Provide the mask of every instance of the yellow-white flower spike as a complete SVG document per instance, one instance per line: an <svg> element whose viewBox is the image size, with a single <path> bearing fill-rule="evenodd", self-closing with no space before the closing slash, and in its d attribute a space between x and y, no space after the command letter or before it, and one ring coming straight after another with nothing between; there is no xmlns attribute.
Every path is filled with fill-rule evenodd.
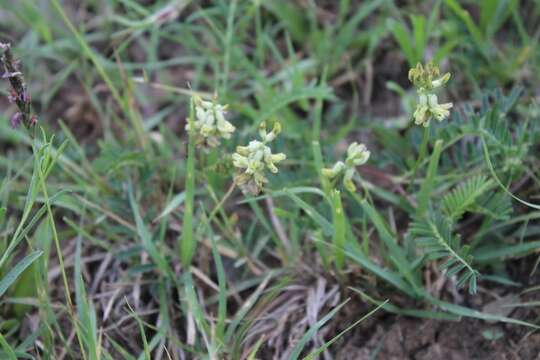
<svg viewBox="0 0 540 360"><path fill-rule="evenodd" d="M347 149L347 156L345 162L339 161L334 164L332 168L325 168L321 170L323 175L324 176L333 179L337 178L343 174L343 184L345 188L352 192L357 191L353 179L356 172L356 167L365 164L368 160L370 156L370 153L364 144L358 144L357 142L353 142Z"/></svg>
<svg viewBox="0 0 540 360"><path fill-rule="evenodd" d="M450 110L454 104L448 103L439 104L435 91L439 88L443 87L450 79L450 73L446 73L440 77L440 69L431 63L429 63L424 66L420 63L414 68L410 69L408 76L410 80L416 88L419 96L417 106L413 114L415 124L428 127L431 119L434 118L439 121L447 119L450 115Z"/></svg>
<svg viewBox="0 0 540 360"><path fill-rule="evenodd" d="M276 164L286 159L286 155L282 153L273 154L267 143L275 139L281 130L279 123L275 123L271 132L266 132L266 124L263 122L259 127L259 134L262 141L256 140L251 140L247 146L238 146L235 154L232 155L233 161L233 165L242 172L235 178L236 182L245 193L250 193L254 195L258 194L263 188L264 184L268 181L265 175L265 171L268 170L273 173L279 172Z"/></svg>
<svg viewBox="0 0 540 360"><path fill-rule="evenodd" d="M194 131L196 136L197 145L206 145L210 147L217 147L220 143L220 138L229 139L236 128L229 122L225 118L227 106L219 104L214 101L208 101L204 100L198 96L194 96L193 101L195 113L195 118L192 122L188 121L186 128L187 131Z"/></svg>

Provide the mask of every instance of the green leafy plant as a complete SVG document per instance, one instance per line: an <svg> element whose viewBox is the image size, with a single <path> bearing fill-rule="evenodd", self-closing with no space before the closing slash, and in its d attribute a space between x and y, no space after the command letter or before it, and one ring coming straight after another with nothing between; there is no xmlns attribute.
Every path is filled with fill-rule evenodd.
<svg viewBox="0 0 540 360"><path fill-rule="evenodd" d="M494 182L486 177L485 175L478 175L467 180L462 184L457 187L451 192L445 195L442 201L442 206L443 210L449 218L451 220L459 220L463 214L473 208L478 198L494 186Z"/></svg>
<svg viewBox="0 0 540 360"><path fill-rule="evenodd" d="M459 236L452 234L452 228L447 220L437 215L433 215L416 220L409 226L409 233L414 239L417 245L425 250L428 260L435 260L446 259L446 262L440 266L441 270L446 270L445 274L449 277L456 276L458 286L468 284L470 294L475 294L477 290L477 285L478 271L472 267L473 258L470 254L470 246L466 245L461 245L461 241Z"/></svg>

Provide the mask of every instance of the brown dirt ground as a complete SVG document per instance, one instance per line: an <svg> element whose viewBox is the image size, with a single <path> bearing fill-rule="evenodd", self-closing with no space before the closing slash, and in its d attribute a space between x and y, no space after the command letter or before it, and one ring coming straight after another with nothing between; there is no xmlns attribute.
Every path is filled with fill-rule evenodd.
<svg viewBox="0 0 540 360"><path fill-rule="evenodd" d="M464 318L458 322L397 316L381 312L362 323L349 335L336 352L336 360L366 360L370 359L387 360L409 359L414 360L428 360L437 359L454 360L469 359L518 360L540 359L540 332L527 327L500 323L489 323L478 319ZM507 271L515 281L521 280L524 288L511 288L504 286L486 284L484 290L475 296L466 295L462 304L480 310L494 301L494 296L504 297L510 294L519 294L524 290L540 284L540 274L538 270L530 277L530 273L538 257L537 253L524 259L508 262ZM506 315L512 318L538 324L540 317L540 308L537 306L516 308ZM518 302L538 302L540 298L539 290L525 293ZM497 334L496 339L492 340L486 333Z"/></svg>
<svg viewBox="0 0 540 360"><path fill-rule="evenodd" d="M447 359L451 360L472 359L540 359L540 334L532 332L527 328L497 324L493 325L479 320L469 319L464 319L459 322L451 322L397 317L387 324L377 323L369 332L369 341L358 344L352 337L337 353L336 359L341 360L388 359L392 360L405 359L423 360L434 359ZM502 333L502 337L496 340L488 340L481 333L486 330Z"/></svg>
<svg viewBox="0 0 540 360"><path fill-rule="evenodd" d="M443 359L447 360L470 359L518 360L540 359L540 332L528 327L503 323L493 323L470 318L463 318L459 321L447 321L399 316L381 310L362 322L330 347L327 354L323 355L319 359L354 360L397 360L401 359L422 360ZM260 321L258 328L269 339L275 338L263 346L257 355L262 359L286 359L291 347L309 327L304 318L316 302L319 306L318 320L337 304L350 297L350 301L320 330L317 345L309 344L304 355L341 332L371 310L373 306L365 302L355 292L342 290L347 288L345 284L338 285L337 279L323 279L315 274L308 275L304 272L295 277L289 289L281 293L284 301L277 301L274 306L269 306L258 314L256 322ZM438 296L446 301L481 311L493 313L506 310L505 316L535 324L540 323L540 307L502 307L494 305L537 302L540 298L540 290L525 291L540 284L540 273L538 269L531 277L531 270L539 257L537 253L523 259L508 261L506 270L511 279L521 282L522 287L512 287L480 281L479 293L473 296L462 290L457 294L450 293L451 281L447 283ZM419 309L426 305L421 302L415 303L387 288L378 295L377 299L385 299L402 308ZM369 277L356 273L351 275L345 282L358 288L370 281ZM313 296L321 285L327 300L323 301ZM264 317L274 319L272 324L264 323Z"/></svg>

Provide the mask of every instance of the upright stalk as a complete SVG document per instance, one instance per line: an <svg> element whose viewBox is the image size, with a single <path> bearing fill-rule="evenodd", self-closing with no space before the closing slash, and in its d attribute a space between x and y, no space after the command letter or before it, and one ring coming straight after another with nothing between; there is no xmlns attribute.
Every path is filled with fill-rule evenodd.
<svg viewBox="0 0 540 360"><path fill-rule="evenodd" d="M318 173L321 185L324 192L327 196L330 194L331 188L330 184L327 178L322 174L322 170L324 166L321 147L320 144L320 137L323 101L322 97L318 97L315 104L314 117L314 121L312 133L312 145L313 157L316 169ZM327 68L325 66L323 73L321 77L320 84L324 84L326 81Z"/></svg>
<svg viewBox="0 0 540 360"><path fill-rule="evenodd" d="M182 231L179 238L180 242L179 246L180 250L180 256L182 264L187 268L191 265L192 259L194 253L195 247L193 232L193 213L194 203L195 181L195 140L194 127L190 125L188 133L188 145L185 190L186 195L185 200ZM190 114L188 120L192 125L194 121L194 107L193 100L190 100Z"/></svg>
<svg viewBox="0 0 540 360"><path fill-rule="evenodd" d="M420 145L418 157L413 169L411 180L408 187L408 193L411 193L412 188L416 179L416 177L418 169L423 162L427 152L427 149L429 141L429 127L424 127L423 137L421 145Z"/></svg>

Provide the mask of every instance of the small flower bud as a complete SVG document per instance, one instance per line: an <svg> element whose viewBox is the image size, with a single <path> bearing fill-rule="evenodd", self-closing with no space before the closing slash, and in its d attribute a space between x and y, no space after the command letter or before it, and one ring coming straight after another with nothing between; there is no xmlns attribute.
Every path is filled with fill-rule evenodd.
<svg viewBox="0 0 540 360"><path fill-rule="evenodd" d="M11 127L15 129L19 127L22 121L22 115L20 112L16 112L16 113L12 115L10 119L10 123Z"/></svg>
<svg viewBox="0 0 540 360"><path fill-rule="evenodd" d="M17 101L18 97L18 95L16 91L12 89L11 89L8 95L8 99L9 103L15 103Z"/></svg>
<svg viewBox="0 0 540 360"><path fill-rule="evenodd" d="M432 88L437 88L442 86L446 84L449 80L451 76L450 73L445 73L443 76L433 81L432 82Z"/></svg>
<svg viewBox="0 0 540 360"><path fill-rule="evenodd" d="M321 171L324 176L330 178L330 179L334 178L340 174L345 168L345 164L341 161L337 161L332 168L323 168Z"/></svg>
<svg viewBox="0 0 540 360"><path fill-rule="evenodd" d="M243 156L247 156L249 153L249 146L237 146L236 151L239 154Z"/></svg>
<svg viewBox="0 0 540 360"><path fill-rule="evenodd" d="M279 122L275 122L273 125L272 133L276 134L274 135L276 136L280 134L282 129L282 127L280 123Z"/></svg>
<svg viewBox="0 0 540 360"><path fill-rule="evenodd" d="M3 79L7 79L19 76L23 75L22 74L22 73L18 71L10 72L6 71L2 76Z"/></svg>
<svg viewBox="0 0 540 360"><path fill-rule="evenodd" d="M271 162L276 163L280 162L286 159L286 154L282 153L277 153L279 154L272 154L270 157Z"/></svg>
<svg viewBox="0 0 540 360"><path fill-rule="evenodd" d="M357 142L353 142L348 148L346 162L355 166L359 166L364 164L368 160L370 156L370 152L369 152L364 144L358 144Z"/></svg>
<svg viewBox="0 0 540 360"><path fill-rule="evenodd" d="M348 168L345 172L343 180L343 184L346 189L352 192L356 192L356 187L353 181L353 178L355 173L355 169L353 168Z"/></svg>
<svg viewBox="0 0 540 360"><path fill-rule="evenodd" d="M259 124L259 128L258 130L260 138L264 140L266 138L267 134L266 125L266 121L265 123L264 121Z"/></svg>
<svg viewBox="0 0 540 360"><path fill-rule="evenodd" d="M364 144L358 144L357 142L353 142L347 149L347 157L345 162L339 161L331 168L325 168L321 170L323 176L333 179L343 174L343 184L345 188L352 192L356 191L356 187L354 184L353 178L356 171L356 167L365 164L368 160L370 156L370 153Z"/></svg>

